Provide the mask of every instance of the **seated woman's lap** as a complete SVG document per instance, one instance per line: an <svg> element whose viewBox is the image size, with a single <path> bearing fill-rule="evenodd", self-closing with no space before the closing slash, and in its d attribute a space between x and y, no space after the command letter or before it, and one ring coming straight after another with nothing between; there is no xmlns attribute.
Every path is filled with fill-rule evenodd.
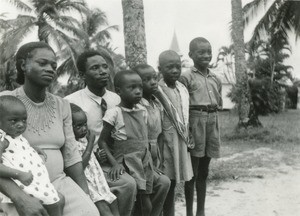
<svg viewBox="0 0 300 216"><path fill-rule="evenodd" d="M58 179L57 179L53 182L52 182L58 192L60 192L65 198L64 216L99 216L99 213L96 207L90 198L84 192L71 178L67 177L63 177ZM0 203L0 206L8 216L19 216L13 204L9 203L10 204L6 204Z"/></svg>

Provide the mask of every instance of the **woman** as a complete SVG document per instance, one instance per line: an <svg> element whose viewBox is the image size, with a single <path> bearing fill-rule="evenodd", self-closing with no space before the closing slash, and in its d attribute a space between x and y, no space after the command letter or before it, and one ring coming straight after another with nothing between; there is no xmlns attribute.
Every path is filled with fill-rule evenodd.
<svg viewBox="0 0 300 216"><path fill-rule="evenodd" d="M88 196L88 186L84 175L81 161L81 157L76 147L74 135L72 129L71 113L69 104L66 100L46 92L46 88L50 85L54 78L57 65L55 53L48 44L41 42L32 42L24 45L19 49L16 55L17 80L22 86L11 92L6 91L0 94L10 94L16 96L23 102L26 107L28 115L27 121L28 125L24 135L31 145L39 147L43 149L47 155L46 166L48 170L51 181L55 187L65 198L64 216L77 216L89 215L94 216L99 215L97 209ZM15 215L17 210L19 215L25 216L38 215L47 215L41 204L34 198L28 196L14 184L11 180L5 179L0 179L0 191L6 195L12 200L14 205L2 205L2 207L8 215Z"/></svg>

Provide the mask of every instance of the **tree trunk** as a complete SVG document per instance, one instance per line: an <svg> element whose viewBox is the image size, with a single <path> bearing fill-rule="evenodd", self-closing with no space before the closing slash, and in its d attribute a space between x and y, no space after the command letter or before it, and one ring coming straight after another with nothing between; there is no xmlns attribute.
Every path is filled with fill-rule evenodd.
<svg viewBox="0 0 300 216"><path fill-rule="evenodd" d="M234 45L235 59L235 69L237 81L236 84L236 88L238 92L238 107L239 121L238 126L245 126L247 125L249 109L249 94L248 79L246 67L245 53L244 42L244 33L243 16L241 0L231 0L232 12L232 37Z"/></svg>
<svg viewBox="0 0 300 216"><path fill-rule="evenodd" d="M138 64L147 62L147 54L146 45L145 28L144 13L143 0L122 0L123 14L124 31L125 47L125 56L127 65L131 68Z"/></svg>

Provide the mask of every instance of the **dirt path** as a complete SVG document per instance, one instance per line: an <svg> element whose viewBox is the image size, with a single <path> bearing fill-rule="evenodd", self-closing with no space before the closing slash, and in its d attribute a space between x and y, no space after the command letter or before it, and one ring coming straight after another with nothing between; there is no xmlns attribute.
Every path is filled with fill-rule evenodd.
<svg viewBox="0 0 300 216"><path fill-rule="evenodd" d="M290 166L282 165L275 170L277 171L268 172L262 178L242 179L233 180L230 182L224 182L212 184L212 183L208 186L206 210L206 216L295 216L300 215L300 166ZM176 202L176 216L185 216L185 202Z"/></svg>

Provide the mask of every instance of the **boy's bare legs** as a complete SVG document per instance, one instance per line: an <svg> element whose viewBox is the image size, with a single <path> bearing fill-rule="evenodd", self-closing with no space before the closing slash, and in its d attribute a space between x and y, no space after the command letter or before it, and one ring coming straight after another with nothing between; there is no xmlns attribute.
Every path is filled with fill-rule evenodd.
<svg viewBox="0 0 300 216"><path fill-rule="evenodd" d="M50 216L63 216L63 210L65 203L65 199L63 195L59 193L58 194L58 195L60 199L59 201L53 204L49 205L44 205L44 206L47 211L49 215Z"/></svg>
<svg viewBox="0 0 300 216"><path fill-rule="evenodd" d="M211 158L207 157L207 156L199 158L197 157L193 157L192 155L192 164L194 173L194 177L189 181L185 183L185 190L186 206L186 210L187 216L193 216L193 207L194 187L194 183L196 180L197 205L197 211L196 216L205 216L205 208L206 186L206 181L208 176L209 166L209 165Z"/></svg>
<svg viewBox="0 0 300 216"><path fill-rule="evenodd" d="M171 180L171 183L169 191L165 200L165 202L163 208L163 215L166 216L175 216L175 192L176 182L175 180Z"/></svg>
<svg viewBox="0 0 300 216"><path fill-rule="evenodd" d="M107 216L114 216L109 205L106 201L102 200L101 200L97 202L95 202L95 204L96 206L100 214L100 215Z"/></svg>
<svg viewBox="0 0 300 216"><path fill-rule="evenodd" d="M138 200L139 198L139 202L141 206L140 205L140 210L141 216L150 216L151 214L152 209L152 205L151 201L150 196L149 194L138 194L137 197Z"/></svg>
<svg viewBox="0 0 300 216"><path fill-rule="evenodd" d="M115 201L110 204L110 209L113 215L116 216L120 216L119 210L118 207L118 203L116 199Z"/></svg>

